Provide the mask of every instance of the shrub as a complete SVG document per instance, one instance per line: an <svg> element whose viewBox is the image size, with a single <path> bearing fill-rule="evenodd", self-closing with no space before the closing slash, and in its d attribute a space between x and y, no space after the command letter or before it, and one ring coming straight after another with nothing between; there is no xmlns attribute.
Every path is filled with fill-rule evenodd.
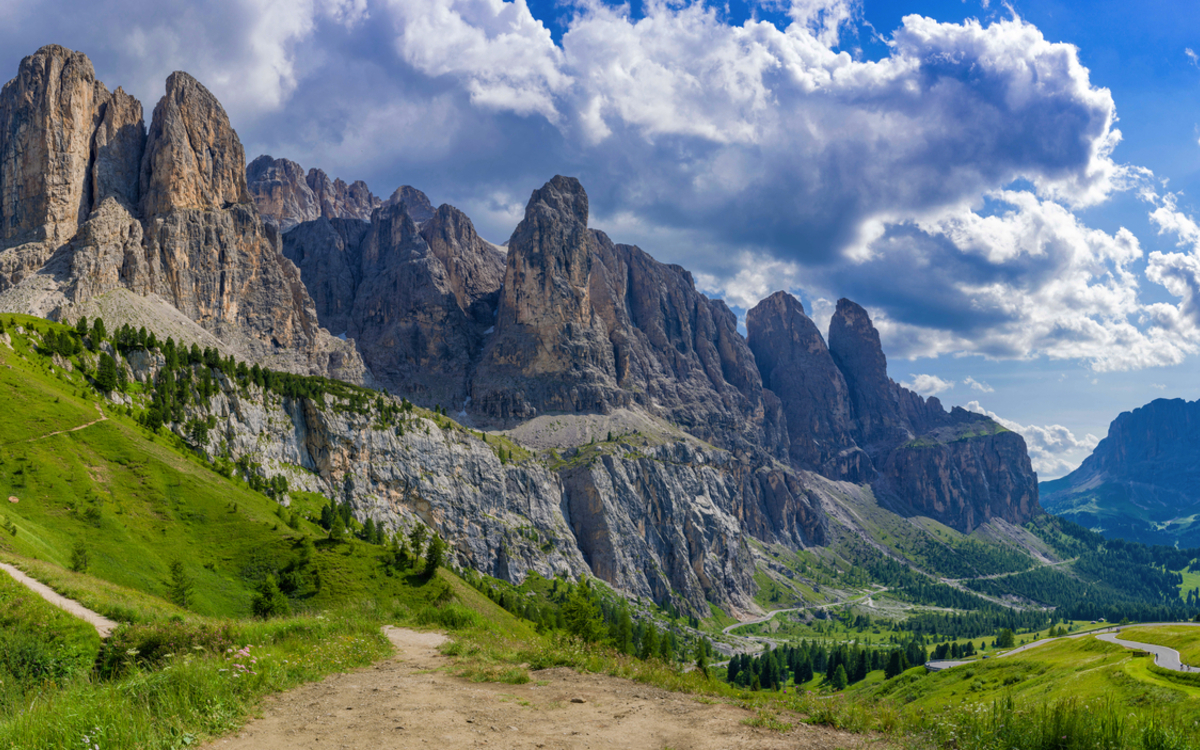
<svg viewBox="0 0 1200 750"><path fill-rule="evenodd" d="M178 656L188 653L201 653L220 654L233 645L234 640L231 625L195 624L175 620L165 622L137 625L125 625L118 628L102 646L97 662L97 670L103 677L114 677L124 673L132 666L153 667L160 665L172 656Z"/></svg>
<svg viewBox="0 0 1200 750"><path fill-rule="evenodd" d="M287 598L280 589L274 576L268 574L260 585L252 601L252 610L256 617L267 618L290 614L290 605Z"/></svg>

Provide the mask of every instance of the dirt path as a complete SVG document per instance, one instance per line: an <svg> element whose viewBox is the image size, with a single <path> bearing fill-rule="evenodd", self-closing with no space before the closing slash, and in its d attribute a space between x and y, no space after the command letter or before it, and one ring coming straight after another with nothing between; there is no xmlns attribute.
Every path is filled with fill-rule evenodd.
<svg viewBox="0 0 1200 750"><path fill-rule="evenodd" d="M79 426L63 430L52 432L33 438L28 439L24 442L33 442L45 439L54 436L82 430L103 421L106 421L108 418L104 413L100 405L97 403L94 405L99 415L98 419Z"/></svg>
<svg viewBox="0 0 1200 750"><path fill-rule="evenodd" d="M249 723L237 736L209 743L210 750L295 750L353 748L457 750L476 747L570 749L627 748L631 750L679 750L856 748L867 746L868 738L821 727L801 725L785 734L740 724L751 713L724 703L704 704L694 698L619 679L560 668L532 673L533 681L524 685L473 683L438 670L451 662L436 650L443 636L388 627L387 634L397 648L397 656L359 672L333 675L319 683L303 686L267 701L262 717Z"/></svg>
<svg viewBox="0 0 1200 750"><path fill-rule="evenodd" d="M47 586L27 575L14 566L4 563L0 563L0 567L20 583L39 595L50 603L92 624L98 632L101 638L107 638L119 624L87 608L75 601L62 596Z"/></svg>

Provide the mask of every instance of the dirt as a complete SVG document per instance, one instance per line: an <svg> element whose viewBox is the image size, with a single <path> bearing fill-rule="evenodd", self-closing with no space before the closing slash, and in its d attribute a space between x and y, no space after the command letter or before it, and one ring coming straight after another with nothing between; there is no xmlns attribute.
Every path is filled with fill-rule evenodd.
<svg viewBox="0 0 1200 750"><path fill-rule="evenodd" d="M27 575L14 566L4 563L0 563L0 569L4 570L16 580L50 603L92 624L97 630L101 638L107 638L119 624L87 608L75 601L62 596L47 586Z"/></svg>
<svg viewBox="0 0 1200 750"><path fill-rule="evenodd" d="M563 668L533 672L530 684L473 683L448 672L451 660L437 652L444 636L388 627L386 633L397 649L395 657L358 672L332 675L321 682L304 686L267 700L260 717L248 723L238 735L209 743L210 750L290 750L354 748L435 748L439 750L486 747L563 749L628 748L635 750L677 750L858 748L869 744L868 738L821 727L799 725L786 733L743 725L752 713L725 703L704 703L696 698L602 675L582 674Z"/></svg>

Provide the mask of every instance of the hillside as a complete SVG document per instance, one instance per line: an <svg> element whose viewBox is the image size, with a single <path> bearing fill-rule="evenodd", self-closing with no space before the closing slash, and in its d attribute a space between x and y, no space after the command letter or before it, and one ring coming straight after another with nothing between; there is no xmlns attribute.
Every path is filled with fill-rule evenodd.
<svg viewBox="0 0 1200 750"><path fill-rule="evenodd" d="M1111 424L1107 435L1080 467L1064 478L1040 484L1044 508L1110 537L1155 544L1200 547L1200 402L1188 402L1181 399L1158 399L1142 407L1119 415Z"/></svg>

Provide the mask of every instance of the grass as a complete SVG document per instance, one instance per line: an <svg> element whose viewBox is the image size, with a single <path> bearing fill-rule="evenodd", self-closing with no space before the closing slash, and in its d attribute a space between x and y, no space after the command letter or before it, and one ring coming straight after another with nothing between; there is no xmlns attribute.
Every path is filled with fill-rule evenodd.
<svg viewBox="0 0 1200 750"><path fill-rule="evenodd" d="M1176 626L1132 627L1124 629L1119 636L1123 639L1169 647L1178 651L1184 664L1200 667L1200 625L1195 626Z"/></svg>

